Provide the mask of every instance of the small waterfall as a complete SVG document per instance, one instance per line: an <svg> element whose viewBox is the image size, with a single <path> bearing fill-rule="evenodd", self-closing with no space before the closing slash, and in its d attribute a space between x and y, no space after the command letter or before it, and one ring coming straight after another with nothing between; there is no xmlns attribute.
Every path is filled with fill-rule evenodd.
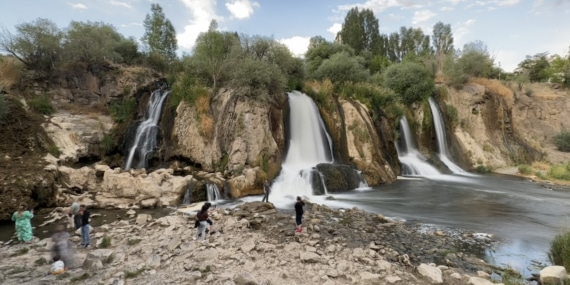
<svg viewBox="0 0 570 285"><path fill-rule="evenodd" d="M221 194L217 185L212 183L209 183L206 185L207 189L207 196L208 202L212 202L214 201L221 200L222 198Z"/></svg>
<svg viewBox="0 0 570 285"><path fill-rule="evenodd" d="M296 196L313 196L312 182L312 175L319 172L313 169L318 163L331 163L333 159L332 150L332 141L325 128L316 105L310 97L298 91L288 93L290 109L290 130L289 146L287 155L282 165L282 169L280 174L273 183L270 200L276 197L286 197L290 200Z"/></svg>
<svg viewBox="0 0 570 285"><path fill-rule="evenodd" d="M189 205L191 202L191 188L192 187L188 186L185 191L184 197L183 198L182 205Z"/></svg>
<svg viewBox="0 0 570 285"><path fill-rule="evenodd" d="M133 161L137 162L135 168L144 168L148 167L148 155L157 147L159 128L158 123L160 119L162 110L163 103L170 92L169 90L159 89L153 92L150 97L145 115L145 119L138 127L136 133L135 140L129 152L128 158L125 167L126 170L133 168Z"/></svg>
<svg viewBox="0 0 570 285"><path fill-rule="evenodd" d="M444 122L440 111L437 104L431 96L429 99L430 108L432 113L434 126L435 127L438 145L438 151L440 160L455 174L469 174L457 165L451 161L448 148L446 139L447 139Z"/></svg>
<svg viewBox="0 0 570 285"><path fill-rule="evenodd" d="M356 170L355 170L358 174L360 178L360 182L358 188L359 189L368 189L370 188L365 178L362 174L362 171Z"/></svg>
<svg viewBox="0 0 570 285"><path fill-rule="evenodd" d="M400 131L401 139L403 140L405 149L402 149L397 142L396 147L398 153L398 157L402 165L402 175L409 176L436 176L442 174L434 167L426 162L426 158L421 154L416 146L406 117L402 117L400 121Z"/></svg>

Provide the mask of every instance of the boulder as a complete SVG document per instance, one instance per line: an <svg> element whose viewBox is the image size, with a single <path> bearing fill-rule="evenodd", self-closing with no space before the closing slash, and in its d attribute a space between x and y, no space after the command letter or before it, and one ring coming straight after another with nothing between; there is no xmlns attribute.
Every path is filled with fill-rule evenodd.
<svg viewBox="0 0 570 285"><path fill-rule="evenodd" d="M492 282L492 281L479 277L470 277L468 281L468 285L497 285L497 284Z"/></svg>
<svg viewBox="0 0 570 285"><path fill-rule="evenodd" d="M555 285L564 284L564 282L568 277L565 267L561 266L548 266L540 271L540 282L544 285Z"/></svg>
<svg viewBox="0 0 570 285"><path fill-rule="evenodd" d="M317 263L321 262L322 258L322 257L317 254L313 252L307 251L300 253L300 260L306 263Z"/></svg>
<svg viewBox="0 0 570 285"><path fill-rule="evenodd" d="M357 170L352 167L348 165L337 164L321 163L316 166L317 169L323 176L324 183L328 192L328 193L332 193L352 190L359 187L361 181L361 177Z"/></svg>
<svg viewBox="0 0 570 285"><path fill-rule="evenodd" d="M441 284L443 283L442 272L439 268L425 264L420 264L417 268L418 273L428 279L431 284Z"/></svg>

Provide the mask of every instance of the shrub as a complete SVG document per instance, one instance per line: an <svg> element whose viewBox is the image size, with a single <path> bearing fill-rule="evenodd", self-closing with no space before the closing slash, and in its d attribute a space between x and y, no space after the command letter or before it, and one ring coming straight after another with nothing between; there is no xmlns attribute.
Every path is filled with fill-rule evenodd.
<svg viewBox="0 0 570 285"><path fill-rule="evenodd" d="M548 173L549 176L556 179L565 180L570 180L570 163L569 163L565 165L564 164L560 165L555 165L551 167Z"/></svg>
<svg viewBox="0 0 570 285"><path fill-rule="evenodd" d="M49 97L44 95L45 96L42 96L36 97L28 101L28 104L31 110L44 115L50 115L55 112L55 110Z"/></svg>
<svg viewBox="0 0 570 285"><path fill-rule="evenodd" d="M1 91L2 86L9 88L20 82L21 77L23 72L23 64L12 57L8 57L0 56L0 91Z"/></svg>
<svg viewBox="0 0 570 285"><path fill-rule="evenodd" d="M123 98L123 100L118 102L113 102L110 107L112 117L116 123L120 123L125 122L132 118L136 107L136 102L134 98Z"/></svg>
<svg viewBox="0 0 570 285"><path fill-rule="evenodd" d="M195 103L197 99L201 96L208 95L208 89L204 88L199 85L194 77L188 74L184 73L177 76L172 88L172 92L168 100L170 106L175 108L179 105L182 100L190 104Z"/></svg>
<svg viewBox="0 0 570 285"><path fill-rule="evenodd" d="M9 106L7 101L4 96L5 95L0 94L0 126L3 122L3 120L8 113L9 111ZM0 90L1 92L1 88Z"/></svg>
<svg viewBox="0 0 570 285"><path fill-rule="evenodd" d="M476 172L479 173L488 173L492 171L487 167L483 165L478 165L475 169Z"/></svg>
<svg viewBox="0 0 570 285"><path fill-rule="evenodd" d="M100 246L102 248L109 248L111 245L111 237L105 236L103 236Z"/></svg>
<svg viewBox="0 0 570 285"><path fill-rule="evenodd" d="M451 125L451 129L455 129L455 128L457 125L459 120L458 117L458 112L455 106L454 106L450 104L445 104L445 113L447 117L448 121Z"/></svg>
<svg viewBox="0 0 570 285"><path fill-rule="evenodd" d="M554 137L554 142L557 147L559 151L568 152L570 152L570 131L563 131L555 136Z"/></svg>
<svg viewBox="0 0 570 285"><path fill-rule="evenodd" d="M415 102L424 100L431 96L434 90L434 83L430 73L421 65L409 62L408 63L404 63L392 65L388 68L384 74L384 82L386 86L394 91L400 98L401 102L408 106Z"/></svg>
<svg viewBox="0 0 570 285"><path fill-rule="evenodd" d="M566 270L570 270L570 231L566 231L557 235L551 243L550 250L548 256L551 262L555 265L565 266Z"/></svg>
<svg viewBox="0 0 570 285"><path fill-rule="evenodd" d="M331 56L329 59L324 60L315 73L315 78L323 80L328 79L335 83L340 83L348 81L357 82L361 82L367 80L369 77L369 71L364 68L364 60L360 57L351 56L349 53L341 52Z"/></svg>
<svg viewBox="0 0 570 285"><path fill-rule="evenodd" d="M532 173L532 167L528 165L522 164L524 165L519 165L518 168L519 173L526 175L527 175Z"/></svg>
<svg viewBox="0 0 570 285"><path fill-rule="evenodd" d="M318 105L324 107L327 111L332 111L334 99L333 97L334 89L334 84L330 80L318 81L309 81L305 82L304 87L303 85L302 91L312 98L316 103Z"/></svg>

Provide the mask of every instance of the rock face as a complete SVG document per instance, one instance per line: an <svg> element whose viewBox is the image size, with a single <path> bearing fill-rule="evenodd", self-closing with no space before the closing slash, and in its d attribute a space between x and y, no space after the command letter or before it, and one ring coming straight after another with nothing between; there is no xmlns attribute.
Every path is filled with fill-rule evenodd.
<svg viewBox="0 0 570 285"><path fill-rule="evenodd" d="M323 164L325 163L316 165L317 170L323 175L323 180L327 190L330 193L340 192L354 189L359 187L361 182L363 178L359 174L354 168L348 165L332 164ZM323 193L319 193L315 191L316 194L325 194Z"/></svg>
<svg viewBox="0 0 570 285"><path fill-rule="evenodd" d="M564 284L568 276L564 266L549 266L540 271L540 282L545 285L549 285Z"/></svg>
<svg viewBox="0 0 570 285"><path fill-rule="evenodd" d="M210 172L217 171L223 172L226 177L230 177L231 191L233 197L240 197L245 195L262 193L261 182L266 178L270 179L276 176L280 167L284 144L283 118L288 103L284 94L276 95L276 103L261 102L252 98L240 95L236 91L222 90L211 99L210 108L200 108L200 104L209 105L208 101L191 105L183 102L177 107L172 133L173 149L170 153L169 159L196 166L202 170Z"/></svg>

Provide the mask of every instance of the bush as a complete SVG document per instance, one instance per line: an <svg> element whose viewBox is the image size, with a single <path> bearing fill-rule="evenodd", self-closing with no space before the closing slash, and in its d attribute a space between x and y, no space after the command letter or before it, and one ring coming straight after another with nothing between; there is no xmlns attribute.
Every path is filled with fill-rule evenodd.
<svg viewBox="0 0 570 285"><path fill-rule="evenodd" d="M570 269L570 230L565 232L557 235L551 243L550 252L549 250L548 256L551 262L555 265L564 266L568 272Z"/></svg>
<svg viewBox="0 0 570 285"><path fill-rule="evenodd" d="M134 98L123 98L123 100L119 102L113 102L110 107L111 114L114 121L118 123L122 123L127 121L133 117L136 106L136 102Z"/></svg>
<svg viewBox="0 0 570 285"><path fill-rule="evenodd" d="M49 97L44 95L45 96L42 96L36 97L28 101L28 104L31 110L44 115L49 115L54 114L55 110Z"/></svg>
<svg viewBox="0 0 570 285"><path fill-rule="evenodd" d="M334 83L340 83L348 81L357 82L361 82L367 80L369 77L369 71L364 68L364 60L360 57L352 56L345 52L341 52L333 55L328 59L323 61L315 73L315 77L322 80L327 79L331 80Z"/></svg>
<svg viewBox="0 0 570 285"><path fill-rule="evenodd" d="M334 106L334 100L333 96L334 90L334 84L330 80L326 80L321 82L319 81L309 81L305 82L304 87L303 85L302 91L312 98L316 103L318 105L324 107L327 111L332 111Z"/></svg>
<svg viewBox="0 0 570 285"><path fill-rule="evenodd" d="M562 132L555 136L554 137L554 142L557 147L559 151L568 152L570 152L570 131L562 131Z"/></svg>
<svg viewBox="0 0 570 285"><path fill-rule="evenodd" d="M232 71L232 87L234 88L243 90L244 95L252 96L262 100L270 99L269 95L280 94L286 90L287 86L287 77L276 64L249 58L244 59L239 61Z"/></svg>
<svg viewBox="0 0 570 285"><path fill-rule="evenodd" d="M555 179L566 180L570 180L570 163L569 163L565 165L564 164L560 165L556 165L551 167L548 173L549 176Z"/></svg>
<svg viewBox="0 0 570 285"><path fill-rule="evenodd" d="M476 172L479 173L487 173L491 172L491 169L483 165L478 165L475 169Z"/></svg>
<svg viewBox="0 0 570 285"><path fill-rule="evenodd" d="M524 165L519 165L518 168L519 173L526 175L527 175L532 173L532 167L528 165L522 164Z"/></svg>
<svg viewBox="0 0 570 285"><path fill-rule="evenodd" d="M172 88L172 92L168 100L170 106L175 108L179 105L182 100L190 104L194 104L199 97L203 96L208 95L207 89L199 86L194 77L185 73L184 74L180 73L176 78Z"/></svg>
<svg viewBox="0 0 570 285"><path fill-rule="evenodd" d="M102 248L109 248L111 245L111 237L105 236L103 236L100 246Z"/></svg>
<svg viewBox="0 0 570 285"><path fill-rule="evenodd" d="M408 106L415 102L424 100L431 96L434 90L434 82L429 72L422 66L418 64L407 62L409 63L404 63L392 65L388 68L384 74L384 82L386 86L394 91L400 98L401 102Z"/></svg>

